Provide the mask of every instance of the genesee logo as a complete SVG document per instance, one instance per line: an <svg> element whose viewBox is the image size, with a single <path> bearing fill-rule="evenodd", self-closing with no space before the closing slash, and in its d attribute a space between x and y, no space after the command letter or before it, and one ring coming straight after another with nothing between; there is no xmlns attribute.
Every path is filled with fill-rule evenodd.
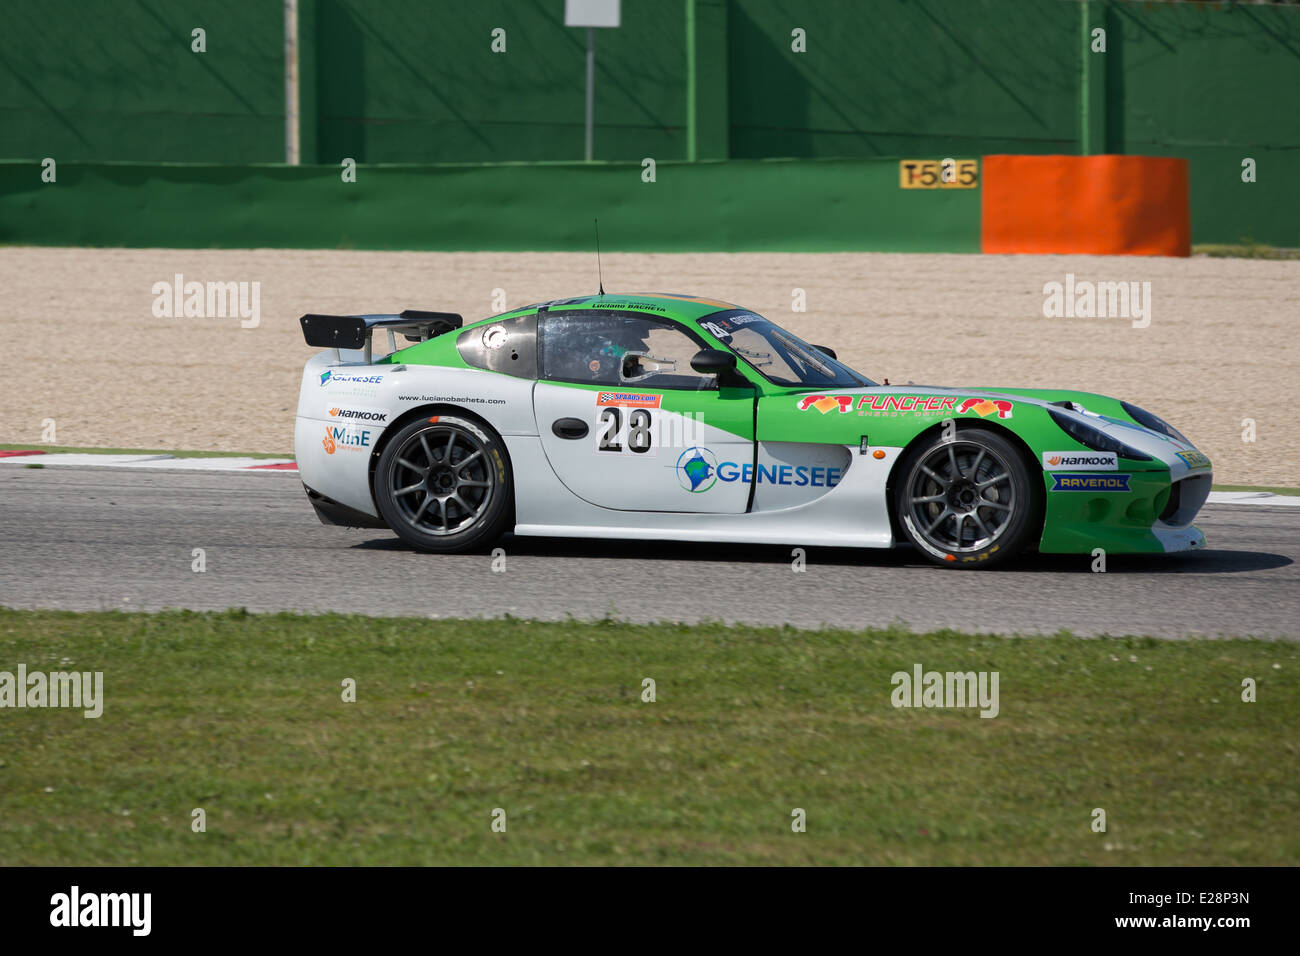
<svg viewBox="0 0 1300 956"><path fill-rule="evenodd" d="M693 493L703 493L715 485L718 479L718 466L716 457L710 449L700 446L692 446L681 453L674 467L680 484L686 490Z"/></svg>
<svg viewBox="0 0 1300 956"><path fill-rule="evenodd" d="M833 467L778 465L767 466L760 464L757 469L757 483L802 487L836 487L842 476L842 469ZM748 484L755 479L753 463L740 464L728 461L720 463L717 468L718 479L724 482L740 481Z"/></svg>
<svg viewBox="0 0 1300 956"><path fill-rule="evenodd" d="M1108 475L1054 473L1052 476L1055 481L1051 491L1085 492L1128 492L1131 474L1106 474Z"/></svg>
<svg viewBox="0 0 1300 956"><path fill-rule="evenodd" d="M365 421L384 422L388 416L388 412L351 409L336 407L329 409L330 416L342 419Z"/></svg>
<svg viewBox="0 0 1300 956"><path fill-rule="evenodd" d="M719 481L730 483L739 481L746 484L755 481L755 472L753 463L742 464L730 461L717 462L715 454L709 449L701 446L693 446L683 451L674 467L683 488L694 493L706 491ZM757 469L757 483L801 487L835 487L842 478L843 469L834 467L795 465L759 465Z"/></svg>
<svg viewBox="0 0 1300 956"><path fill-rule="evenodd" d="M320 384L323 386L331 383L338 384L381 384L385 378L381 375L360 375L345 373L340 373L329 370L321 374Z"/></svg>

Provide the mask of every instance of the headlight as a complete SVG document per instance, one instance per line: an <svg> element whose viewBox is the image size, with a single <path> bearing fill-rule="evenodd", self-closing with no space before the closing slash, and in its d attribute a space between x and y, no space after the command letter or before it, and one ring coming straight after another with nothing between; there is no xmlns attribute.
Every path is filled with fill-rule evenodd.
<svg viewBox="0 0 1300 956"><path fill-rule="evenodd" d="M1152 460L1150 456L1113 438L1100 430L1084 423L1072 419L1063 414L1048 409L1048 412L1054 422L1075 440L1093 450L1116 453L1119 457L1142 461Z"/></svg>
<svg viewBox="0 0 1300 956"><path fill-rule="evenodd" d="M1137 422L1147 428L1163 434L1187 445L1193 445L1190 441L1171 425L1159 417L1127 402L1121 402L1122 408Z"/></svg>

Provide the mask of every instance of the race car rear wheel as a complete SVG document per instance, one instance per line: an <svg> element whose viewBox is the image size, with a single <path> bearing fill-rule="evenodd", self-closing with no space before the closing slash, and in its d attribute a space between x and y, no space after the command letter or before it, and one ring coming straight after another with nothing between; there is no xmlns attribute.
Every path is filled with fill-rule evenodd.
<svg viewBox="0 0 1300 956"><path fill-rule="evenodd" d="M972 568L993 566L1023 550L1037 530L1040 492L1033 484L1024 460L1008 440L983 428L936 434L935 439L910 450L900 464L900 479L895 488L895 507L900 524L913 544L934 563L947 567Z"/></svg>
<svg viewBox="0 0 1300 956"><path fill-rule="evenodd" d="M391 529L406 542L423 551L447 553L466 551L493 541L505 530L512 490L505 449L499 438L474 420L453 415L441 415L415 421L400 430L384 448L374 474L375 503Z"/></svg>

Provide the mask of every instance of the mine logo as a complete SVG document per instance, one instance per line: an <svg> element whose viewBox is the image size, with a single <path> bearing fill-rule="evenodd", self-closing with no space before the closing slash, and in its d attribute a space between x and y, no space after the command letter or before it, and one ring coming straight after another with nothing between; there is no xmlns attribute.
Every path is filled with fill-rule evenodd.
<svg viewBox="0 0 1300 956"><path fill-rule="evenodd" d="M371 447L372 433L370 429L347 425L327 425L325 429L325 438L321 441L327 455L332 455L338 450L365 450Z"/></svg>

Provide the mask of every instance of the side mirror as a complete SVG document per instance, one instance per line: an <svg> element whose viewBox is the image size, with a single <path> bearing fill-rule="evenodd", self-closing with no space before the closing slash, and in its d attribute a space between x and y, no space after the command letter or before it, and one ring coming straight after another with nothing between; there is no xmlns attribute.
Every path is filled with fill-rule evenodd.
<svg viewBox="0 0 1300 956"><path fill-rule="evenodd" d="M832 348L821 345L814 345L813 347L822 352L834 360L837 360L837 354Z"/></svg>
<svg viewBox="0 0 1300 956"><path fill-rule="evenodd" d="M717 349L705 348L696 353L692 358L690 363L693 370L702 374L714 374L721 375L728 371L734 371L737 363L736 357L733 353Z"/></svg>

